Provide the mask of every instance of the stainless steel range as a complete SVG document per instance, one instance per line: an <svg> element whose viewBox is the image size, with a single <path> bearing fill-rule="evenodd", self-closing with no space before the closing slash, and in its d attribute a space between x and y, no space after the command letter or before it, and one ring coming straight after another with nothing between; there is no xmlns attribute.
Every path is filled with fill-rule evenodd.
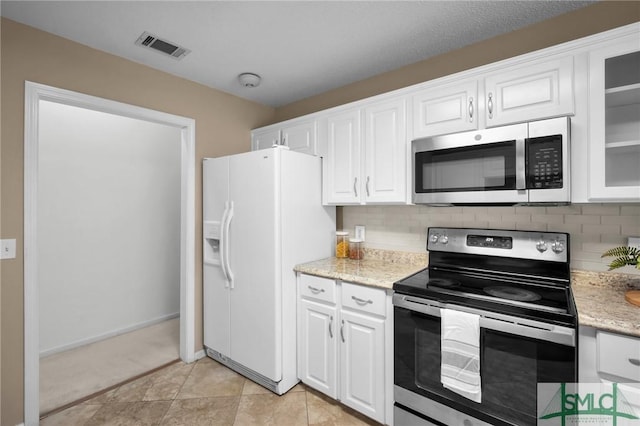
<svg viewBox="0 0 640 426"><path fill-rule="evenodd" d="M543 382L575 382L577 378L577 318L570 287L569 234L562 233L452 228L428 228L429 267L394 284L394 422L396 426L425 424L466 425L536 425L537 384Z"/></svg>

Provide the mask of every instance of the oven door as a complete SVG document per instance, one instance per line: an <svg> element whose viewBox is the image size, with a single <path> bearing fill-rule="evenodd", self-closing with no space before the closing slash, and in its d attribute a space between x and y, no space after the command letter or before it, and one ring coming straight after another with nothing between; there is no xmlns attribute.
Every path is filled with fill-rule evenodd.
<svg viewBox="0 0 640 426"><path fill-rule="evenodd" d="M576 382L577 376L576 329L529 321L504 315L434 302L410 296L394 294L394 379L396 404L420 413L426 417L447 424L452 420L471 419L466 424L515 425L536 425L537 395L537 384L541 382ZM455 309L480 314L480 369L482 398L479 404L443 387L440 378L441 356L441 327L440 308Z"/></svg>
<svg viewBox="0 0 640 426"><path fill-rule="evenodd" d="M499 203L510 204L528 202L525 173L525 143L528 133L527 123L497 128L428 138L412 141L413 167L413 203L446 204Z"/></svg>

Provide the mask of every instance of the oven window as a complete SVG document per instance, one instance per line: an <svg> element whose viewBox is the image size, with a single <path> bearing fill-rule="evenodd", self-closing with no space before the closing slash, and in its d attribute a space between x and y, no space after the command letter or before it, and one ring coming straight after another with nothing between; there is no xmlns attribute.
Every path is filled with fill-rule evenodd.
<svg viewBox="0 0 640 426"><path fill-rule="evenodd" d="M515 173L515 140L488 144L421 152L415 153L415 181L416 192L425 193L461 191L510 190L515 189L516 184Z"/></svg>
<svg viewBox="0 0 640 426"><path fill-rule="evenodd" d="M576 382L576 353L575 348L481 328L480 368L482 395L482 403L476 403L443 387L440 381L441 346L440 339L440 318L429 316L395 307L395 384L416 393L493 424L536 425L537 382Z"/></svg>

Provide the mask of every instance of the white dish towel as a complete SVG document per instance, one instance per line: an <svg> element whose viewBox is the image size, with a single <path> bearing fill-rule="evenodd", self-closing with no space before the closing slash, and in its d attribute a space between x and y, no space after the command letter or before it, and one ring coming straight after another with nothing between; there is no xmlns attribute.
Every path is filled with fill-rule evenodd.
<svg viewBox="0 0 640 426"><path fill-rule="evenodd" d="M481 402L480 352L479 350L480 338L479 315L447 309L441 309L441 381L443 386L477 403Z"/></svg>

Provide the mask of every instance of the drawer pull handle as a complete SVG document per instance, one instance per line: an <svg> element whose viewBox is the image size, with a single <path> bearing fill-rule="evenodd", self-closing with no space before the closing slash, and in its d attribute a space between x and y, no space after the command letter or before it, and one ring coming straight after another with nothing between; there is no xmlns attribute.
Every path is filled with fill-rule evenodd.
<svg viewBox="0 0 640 426"><path fill-rule="evenodd" d="M325 291L324 289L319 289L315 287L313 287L309 285L308 287L311 291L312 293L317 294L321 293Z"/></svg>
<svg viewBox="0 0 640 426"><path fill-rule="evenodd" d="M355 296L352 296L352 298L357 304L362 305L372 304L373 302L371 299L367 300L361 299Z"/></svg>
<svg viewBox="0 0 640 426"><path fill-rule="evenodd" d="M340 331L342 342L345 342L344 331L344 320L342 320L341 323L341 327Z"/></svg>
<svg viewBox="0 0 640 426"><path fill-rule="evenodd" d="M330 338L333 338L332 326L333 322L333 316L330 316L330 320L329 327L328 326Z"/></svg>
<svg viewBox="0 0 640 426"><path fill-rule="evenodd" d="M635 366L640 366L640 359L634 358L628 358L629 362Z"/></svg>

